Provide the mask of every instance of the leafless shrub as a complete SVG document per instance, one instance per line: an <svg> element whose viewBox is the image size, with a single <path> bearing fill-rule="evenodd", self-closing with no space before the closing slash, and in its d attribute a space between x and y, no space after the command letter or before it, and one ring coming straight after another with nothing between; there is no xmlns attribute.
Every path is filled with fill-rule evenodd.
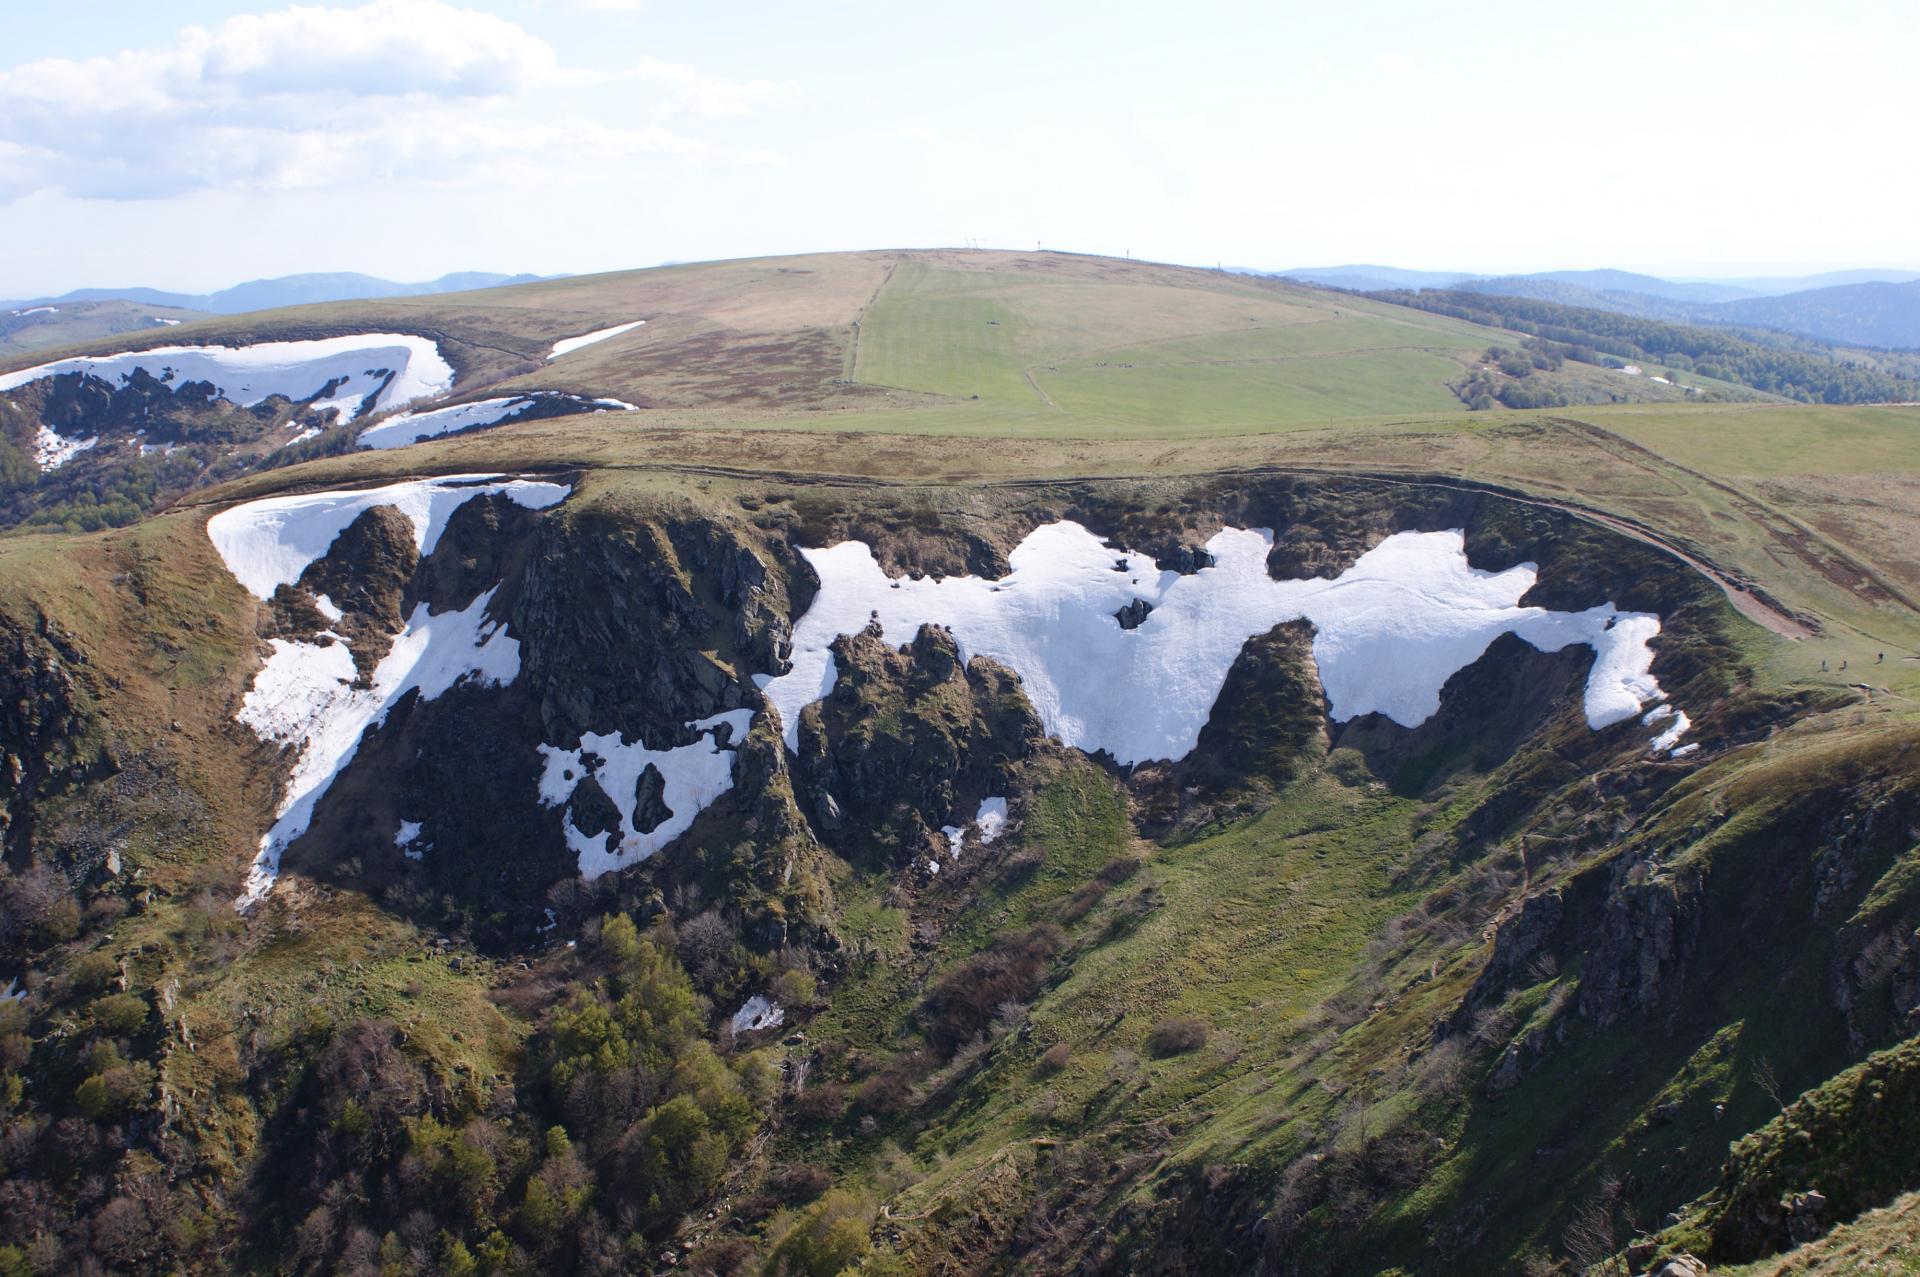
<svg viewBox="0 0 1920 1277"><path fill-rule="evenodd" d="M784 1203L797 1204L812 1200L832 1186L832 1173L824 1166L808 1163L797 1163L776 1167L768 1176L768 1186Z"/></svg>
<svg viewBox="0 0 1920 1277"><path fill-rule="evenodd" d="M743 1238L728 1235L703 1244L690 1251L686 1260L688 1270L697 1277L743 1277L758 1270L760 1257L752 1244Z"/></svg>
<svg viewBox="0 0 1920 1277"><path fill-rule="evenodd" d="M1418 1062L1415 1070L1414 1089L1421 1100L1428 1101L1450 1098L1458 1095L1464 1085L1469 1067L1465 1045L1459 1037L1444 1040L1427 1051Z"/></svg>
<svg viewBox="0 0 1920 1277"><path fill-rule="evenodd" d="M922 1003L921 1018L936 1049L950 1051L986 1031L998 1009L1010 1001L1027 1001L1037 992L1051 960L1064 945L1064 934L1056 927L1043 925L1023 932L1002 933L991 947L969 957L940 979Z"/></svg>
<svg viewBox="0 0 1920 1277"><path fill-rule="evenodd" d="M683 965L699 984L711 989L723 982L732 967L737 938L734 927L716 910L709 910L689 920L678 929L676 946Z"/></svg>
<svg viewBox="0 0 1920 1277"><path fill-rule="evenodd" d="M1041 1055L1038 1068L1043 1075L1057 1074L1065 1069L1072 1056L1072 1049L1069 1043L1062 1041L1051 1046Z"/></svg>
<svg viewBox="0 0 1920 1277"><path fill-rule="evenodd" d="M794 1099L794 1108L801 1116L817 1121L836 1121L845 1111L847 1103L843 1087L833 1083L825 1083L808 1088Z"/></svg>
<svg viewBox="0 0 1920 1277"><path fill-rule="evenodd" d="M1752 1069L1752 1076L1755 1083L1772 1101L1778 1109L1783 1111L1787 1106L1782 1089L1770 1060L1762 1055L1755 1063Z"/></svg>
<svg viewBox="0 0 1920 1277"><path fill-rule="evenodd" d="M855 1095L855 1105L865 1114L891 1115L904 1111L915 1099L915 1084L931 1068L932 1060L925 1052L914 1051L896 1056L861 1084Z"/></svg>
<svg viewBox="0 0 1920 1277"><path fill-rule="evenodd" d="M1083 885L1058 907L1058 915L1062 922L1071 923L1080 921L1098 904L1108 890L1108 884L1097 880Z"/></svg>
<svg viewBox="0 0 1920 1277"><path fill-rule="evenodd" d="M1007 1037L1018 1031L1027 1021L1029 1010L1024 1002L1011 999L1000 1004L990 1028L992 1036L996 1039Z"/></svg>
<svg viewBox="0 0 1920 1277"><path fill-rule="evenodd" d="M1156 1058L1165 1058L1190 1052L1206 1044L1209 1026L1194 1016L1181 1016L1162 1021L1153 1026L1147 1037L1148 1048Z"/></svg>
<svg viewBox="0 0 1920 1277"><path fill-rule="evenodd" d="M1504 1006L1487 1006L1475 1015L1472 1032L1473 1040L1480 1046L1491 1048L1503 1047L1509 1039L1515 1027L1515 1020L1512 1011Z"/></svg>
<svg viewBox="0 0 1920 1277"><path fill-rule="evenodd" d="M941 1100L959 1086L989 1052L990 1044L985 1037L978 1037L959 1049L946 1064L928 1076L913 1089L912 1102L917 1107Z"/></svg>
<svg viewBox="0 0 1920 1277"><path fill-rule="evenodd" d="M1563 1243L1576 1271L1583 1274L1603 1272L1619 1247L1615 1226L1615 1213L1623 1190L1618 1178L1607 1176L1597 1191L1578 1206L1562 1236Z"/></svg>
<svg viewBox="0 0 1920 1277"><path fill-rule="evenodd" d="M891 1196L926 1178L907 1153L894 1141L886 1140L875 1156L872 1165L872 1179L877 1190L884 1196Z"/></svg>

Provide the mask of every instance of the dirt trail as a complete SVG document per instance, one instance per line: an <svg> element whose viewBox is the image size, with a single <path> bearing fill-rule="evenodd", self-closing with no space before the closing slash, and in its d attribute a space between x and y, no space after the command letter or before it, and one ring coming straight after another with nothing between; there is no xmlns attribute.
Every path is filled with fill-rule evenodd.
<svg viewBox="0 0 1920 1277"><path fill-rule="evenodd" d="M1815 629L1781 609L1733 576L1718 569L1655 534L1612 516L1560 503L1540 501L1535 504L1549 505L1661 549L1713 580L1722 590L1737 611L1779 635L1800 641L1814 636Z"/></svg>
<svg viewBox="0 0 1920 1277"><path fill-rule="evenodd" d="M1600 446L1619 455L1623 453L1645 459L1644 468L1655 474L1661 466L1714 490L1728 500L1738 512L1768 534L1777 545L1836 586L1876 605L1891 600L1920 613L1920 604L1883 575L1798 519L1765 503L1738 486L1675 461L1651 449L1598 426L1577 419L1555 417L1554 422L1582 432Z"/></svg>

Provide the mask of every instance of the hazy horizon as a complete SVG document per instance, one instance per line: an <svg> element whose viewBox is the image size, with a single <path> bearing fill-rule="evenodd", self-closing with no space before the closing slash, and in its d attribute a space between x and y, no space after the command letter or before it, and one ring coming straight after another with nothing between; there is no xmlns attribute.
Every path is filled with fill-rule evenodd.
<svg viewBox="0 0 1920 1277"><path fill-rule="evenodd" d="M1616 269L1651 275L1677 283L1710 283L1760 279L1789 279L1855 271L1920 271L1920 266L1880 263L1799 268L1770 268L1765 266L1718 275L1634 271L1631 267L1548 266L1531 269L1459 270L1455 268L1374 261L1276 265L1219 262L1228 269L1276 273L1369 267L1498 278L1550 272ZM284 278L357 274L405 284L434 282L448 275L476 273L510 276L538 273L484 264L468 269L458 269L429 276L379 276L350 267L291 271L283 275L217 281L206 287L171 287L142 280L84 281L31 293L11 291L0 283L0 301L13 302L53 299L78 291L129 291L140 289L192 296L205 296L248 284ZM821 251L919 251L976 248L986 251L1029 251L1013 245L877 245L868 250L825 250ZM692 258L609 267L593 272L557 272L547 278L697 264ZM807 249L793 254L737 254L705 261L808 255ZM1152 258L1162 264L1206 268L1217 265L1211 262L1176 262ZM1081 249L1048 246L1047 251L1078 253Z"/></svg>
<svg viewBox="0 0 1920 1277"><path fill-rule="evenodd" d="M663 262L969 242L1271 269L1364 262L1492 274L1606 268L1688 278L1808 274L1848 268L1920 269L1907 213L1920 199L1920 174L1890 160L1864 123L1909 115L1905 62L1920 33L1920 9L1883 0L1846 0L1817 14L1789 4L1624 4L1600 22L1541 16L1536 6L1500 2L1463 16L1400 0L1317 11L1252 13L1202 2L1168 23L1157 9L977 5L962 19L863 2L821 12L743 5L724 22L677 0L398 0L295 6L264 0L189 0L163 7L110 0L79 22L53 6L11 12L0 68L0 296L54 295L84 286L204 293L256 278L343 270L408 281L464 270L582 274Z"/></svg>

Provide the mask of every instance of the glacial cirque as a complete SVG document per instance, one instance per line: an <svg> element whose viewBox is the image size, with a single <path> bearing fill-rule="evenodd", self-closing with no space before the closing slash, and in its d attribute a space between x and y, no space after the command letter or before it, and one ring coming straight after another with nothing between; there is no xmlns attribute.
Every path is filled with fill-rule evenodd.
<svg viewBox="0 0 1920 1277"><path fill-rule="evenodd" d="M1223 529L1206 544L1214 563L1188 576L1160 569L1148 555L1115 549L1075 522L1037 527L1011 554L1006 578L889 579L863 542L802 551L820 578L821 590L794 629L792 667L785 675L758 681L779 712L789 748L797 747L800 712L832 689L836 674L830 643L877 620L888 643L903 644L925 623L949 628L965 657L988 656L1014 669L1047 730L1067 745L1108 753L1121 765L1182 757L1193 749L1234 660L1246 640L1288 620L1307 619L1316 627L1313 651L1335 721L1375 712L1411 728L1437 712L1442 685L1506 631L1549 653L1582 642L1597 653L1584 692L1586 718L1596 730L1629 718L1664 697L1650 671L1660 618L1603 604L1575 614L1517 604L1538 578L1532 563L1490 573L1469 566L1462 531L1408 532L1387 537L1336 579L1273 580L1265 567L1273 536L1267 530ZM1152 607L1137 628L1122 628L1115 614L1139 599Z"/></svg>

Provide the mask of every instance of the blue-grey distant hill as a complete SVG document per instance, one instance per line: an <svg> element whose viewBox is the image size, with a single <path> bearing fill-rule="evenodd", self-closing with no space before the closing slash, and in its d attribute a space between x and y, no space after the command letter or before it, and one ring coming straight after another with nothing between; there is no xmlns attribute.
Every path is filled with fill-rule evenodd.
<svg viewBox="0 0 1920 1277"><path fill-rule="evenodd" d="M1754 295L1752 290L1720 281L1679 282L1620 270L1599 269L1542 272L1525 275L1490 279L1482 278L1462 283L1459 287L1508 295L1534 295L1507 291L1509 287L1523 287L1536 284L1566 285L1596 293L1623 293L1679 302L1711 304L1725 302Z"/></svg>
<svg viewBox="0 0 1920 1277"><path fill-rule="evenodd" d="M1245 272L1364 292L1432 288L1523 298L1678 323L1768 328L1847 346L1920 348L1920 272L1882 269L1850 270L1798 277L1676 280L1612 269L1551 271L1501 276L1411 270L1375 265L1345 266Z"/></svg>
<svg viewBox="0 0 1920 1277"><path fill-rule="evenodd" d="M1780 296L1745 299L1714 308L1717 321L1765 327L1817 337L1843 345L1920 349L1920 279L1899 283L1876 281L1796 292Z"/></svg>
<svg viewBox="0 0 1920 1277"><path fill-rule="evenodd" d="M1355 264L1320 268L1298 268L1274 271L1248 269L1245 273L1290 279L1305 283L1364 292L1406 288L1447 288L1477 277L1471 273L1459 272L1413 270L1377 265Z"/></svg>
<svg viewBox="0 0 1920 1277"><path fill-rule="evenodd" d="M1920 279L1906 282L1873 281L1794 291L1772 296L1741 295L1721 301L1675 294L1675 286L1659 291L1638 282L1653 279L1619 272L1563 272L1547 274L1463 281L1454 287L1459 291L1533 299L1679 323L1767 328L1846 346L1920 348Z"/></svg>
<svg viewBox="0 0 1920 1277"><path fill-rule="evenodd" d="M456 272L427 282L403 283L352 272L302 274L247 282L211 294L197 295L167 292L143 287L77 289L60 296L8 304L16 306L55 305L65 302L129 301L149 305L229 315L302 304L448 293L532 282L542 277L530 274L511 275L488 272Z"/></svg>
<svg viewBox="0 0 1920 1277"><path fill-rule="evenodd" d="M1880 282L1887 283L1903 283L1920 280L1920 270L1855 269L1826 272L1803 276L1710 279L1689 277L1675 282L1723 284L1744 289L1753 295L1772 296L1852 284Z"/></svg>

